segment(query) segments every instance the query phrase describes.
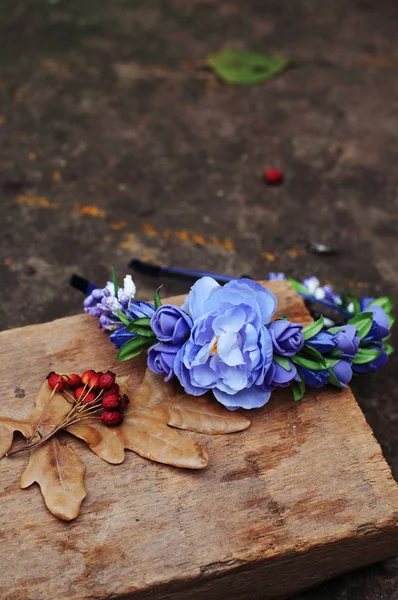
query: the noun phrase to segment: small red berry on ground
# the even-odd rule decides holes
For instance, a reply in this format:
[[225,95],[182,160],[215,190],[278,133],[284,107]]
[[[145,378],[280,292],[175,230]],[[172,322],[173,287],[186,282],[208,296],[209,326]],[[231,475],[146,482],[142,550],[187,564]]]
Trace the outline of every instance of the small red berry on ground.
[[120,424],[123,420],[123,415],[119,412],[113,411],[104,411],[100,417],[103,423],[108,426],[115,426]]
[[281,170],[280,170],[276,168],[266,168],[264,171],[264,179],[267,184],[272,185],[276,185],[282,183],[284,176]]

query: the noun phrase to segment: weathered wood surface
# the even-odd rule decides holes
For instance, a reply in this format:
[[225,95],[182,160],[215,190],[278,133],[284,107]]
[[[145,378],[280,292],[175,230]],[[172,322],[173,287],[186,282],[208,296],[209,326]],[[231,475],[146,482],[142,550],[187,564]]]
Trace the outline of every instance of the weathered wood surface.
[[[245,432],[223,436],[207,436],[188,433],[206,446],[210,459],[206,470],[192,472],[156,464],[129,452],[123,465],[109,465],[90,452],[84,443],[65,434],[65,439],[85,462],[87,495],[78,520],[68,523],[59,521],[47,511],[37,486],[21,491],[18,483],[28,459],[24,456],[3,459],[0,464],[0,598],[17,600],[113,598],[198,599],[283,598],[336,574],[398,554],[398,488],[367,423],[351,392],[331,388],[307,393],[304,400],[295,404],[288,393],[276,394],[265,408],[248,413],[253,425]],[[42,380],[49,370],[67,371],[111,368],[121,375],[131,370],[131,363],[117,364],[112,346],[88,316],[83,315],[0,333],[0,414],[20,419],[28,412]],[[310,321],[302,302],[285,282],[274,282],[267,284],[278,296],[280,312],[301,323]]]

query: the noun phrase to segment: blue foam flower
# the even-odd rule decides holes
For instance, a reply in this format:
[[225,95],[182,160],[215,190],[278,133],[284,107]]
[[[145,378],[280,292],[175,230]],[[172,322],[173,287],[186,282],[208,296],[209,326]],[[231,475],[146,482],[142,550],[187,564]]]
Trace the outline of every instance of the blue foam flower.
[[188,340],[177,353],[174,364],[175,374],[186,392],[193,395],[201,395],[211,389],[217,400],[231,410],[239,408],[256,408],[264,405],[269,400],[270,392],[265,385],[265,376],[272,363],[273,347],[270,335],[266,327],[274,313],[276,308],[276,298],[269,290],[249,279],[234,280],[222,287],[211,277],[203,277],[193,286],[182,308],[192,319],[194,323]]
[[156,310],[151,319],[151,329],[159,341],[163,342],[167,342],[180,346],[189,336],[193,323],[191,317],[179,307],[171,305],[162,305]]
[[289,357],[294,355],[302,349],[304,345],[304,338],[302,332],[303,325],[292,323],[285,319],[277,319],[269,324],[267,328],[270,334],[275,352],[282,356]]
[[364,339],[364,342],[372,341],[377,342],[388,336],[390,332],[389,327],[389,322],[388,317],[386,313],[381,306],[375,305],[370,305],[370,302],[374,299],[370,298],[363,298],[360,302],[361,310],[364,312],[373,312],[373,322],[370,330]]
[[174,375],[174,366],[175,358],[180,346],[175,346],[170,343],[159,342],[148,349],[148,367],[154,372],[165,377],[164,378],[165,382],[168,382]]
[[336,344],[336,340],[335,335],[327,331],[322,330],[313,337],[306,342],[307,345],[311,346],[322,354],[324,354],[328,352],[334,348]]
[[325,369],[313,370],[300,366],[299,371],[303,378],[306,385],[316,388],[323,387],[327,383],[329,375],[329,371]]
[[353,325],[348,324],[343,327],[339,328],[339,331],[335,335],[335,349],[340,351],[339,358],[353,358],[358,351],[360,340],[356,327]]
[[[133,301],[128,308],[123,312],[133,321],[140,318],[147,317],[152,317],[155,312],[155,306],[150,303],[139,301]],[[132,338],[136,337],[136,333],[128,332],[125,326],[119,321],[120,324],[118,329],[113,332],[110,336],[110,341],[119,349]]]
[[286,387],[290,385],[293,380],[297,380],[299,379],[295,365],[289,360],[288,363],[289,368],[288,369],[283,366],[274,360],[273,360],[269,369],[266,375],[265,382],[267,386],[269,386],[272,391],[276,387]]
[[363,364],[353,364],[352,367],[353,371],[358,374],[372,373],[377,371],[388,363],[388,355],[383,346],[378,344],[374,344],[369,347],[376,350],[380,349],[381,351],[378,357],[371,361],[367,363]]
[[339,382],[342,387],[346,387],[346,386],[350,381],[353,375],[352,364],[350,360],[341,359],[337,364],[332,367],[333,374],[335,375]]

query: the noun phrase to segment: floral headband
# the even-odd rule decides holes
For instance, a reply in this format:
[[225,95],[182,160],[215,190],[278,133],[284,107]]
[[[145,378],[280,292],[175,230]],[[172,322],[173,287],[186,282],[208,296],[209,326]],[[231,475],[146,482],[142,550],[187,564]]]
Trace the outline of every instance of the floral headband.
[[[113,282],[108,282],[103,289],[94,288],[84,301],[84,311],[99,319],[99,326],[105,331],[111,332],[110,339],[118,350],[117,360],[127,360],[147,350],[148,368],[168,381],[175,376],[187,394],[200,396],[210,391],[220,403],[230,410],[258,408],[266,404],[274,388],[291,386],[295,401],[303,397],[306,386],[318,388],[328,384],[344,388],[355,374],[374,372],[386,364],[393,349],[387,341],[394,320],[391,315],[392,301],[387,297],[359,299],[351,294],[337,295],[330,285],[320,286],[318,279],[313,276],[302,281],[288,280],[311,307],[316,306],[311,314],[319,318],[307,327],[291,322],[286,318],[273,319],[278,301],[271,291],[249,278],[233,279],[222,287],[213,277],[204,276],[194,284],[181,307],[161,303],[158,289],[153,304],[134,300],[136,288],[130,274],[125,277],[123,287],[119,287],[114,271]],[[283,273],[271,273],[268,279],[286,279]]]

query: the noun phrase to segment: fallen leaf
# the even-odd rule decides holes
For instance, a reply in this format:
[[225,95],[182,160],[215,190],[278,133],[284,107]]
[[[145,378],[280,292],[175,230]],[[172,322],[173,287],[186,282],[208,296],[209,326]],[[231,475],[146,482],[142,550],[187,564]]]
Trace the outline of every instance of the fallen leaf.
[[56,437],[52,437],[48,442],[31,452],[29,462],[20,482],[20,488],[27,488],[35,482],[39,484],[45,502],[51,513],[63,520],[70,521],[78,516],[81,503],[86,495],[86,490],[84,484],[84,478],[85,468],[83,463],[71,448],[60,444]]
[[118,428],[108,428],[100,422],[90,422],[73,425],[66,430],[72,434],[85,440],[91,449],[103,460],[115,464],[123,462],[125,449],[129,449],[148,459],[182,468],[199,469],[205,467],[209,461],[205,449],[191,438],[178,433],[169,426],[201,433],[218,434],[236,432],[246,429],[250,424],[249,419],[239,413],[228,411],[215,402],[182,394],[177,395],[174,383],[165,383],[162,377],[154,374],[147,368],[142,384],[137,387],[137,377],[135,373],[129,378],[118,379],[122,392],[129,394],[130,402],[124,421]]
[[271,79],[291,65],[293,61],[282,57],[274,56],[267,54],[263,54],[234,50],[226,50],[218,54],[212,54],[208,56],[207,61],[208,66],[226,83],[240,85],[256,84]]
[[34,426],[30,421],[26,420],[15,420],[10,418],[6,418],[0,417],[0,458],[1,460],[11,447],[13,442],[14,432],[18,431],[23,434],[25,438],[29,438],[32,434],[34,430]]

